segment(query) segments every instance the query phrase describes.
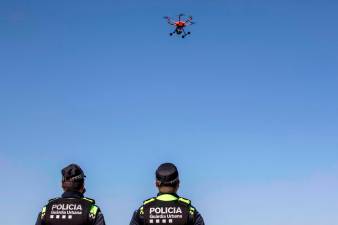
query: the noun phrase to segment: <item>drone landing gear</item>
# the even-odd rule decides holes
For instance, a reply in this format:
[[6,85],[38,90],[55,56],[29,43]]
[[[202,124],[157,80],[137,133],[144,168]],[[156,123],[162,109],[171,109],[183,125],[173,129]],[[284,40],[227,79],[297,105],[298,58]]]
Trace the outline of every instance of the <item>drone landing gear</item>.
[[169,33],[170,36],[174,35],[172,34],[174,33]]
[[182,34],[182,38],[185,38],[186,36],[191,34],[191,32],[189,32],[185,33],[183,36]]

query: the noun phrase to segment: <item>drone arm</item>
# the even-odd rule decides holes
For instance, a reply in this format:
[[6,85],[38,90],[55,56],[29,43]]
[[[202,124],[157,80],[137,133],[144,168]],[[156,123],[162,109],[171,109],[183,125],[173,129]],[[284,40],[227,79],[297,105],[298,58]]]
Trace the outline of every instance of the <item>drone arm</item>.
[[185,22],[191,22],[193,18],[191,17],[193,16],[191,16],[187,18]]
[[192,21],[192,18],[188,18],[185,22],[186,25],[192,25],[196,23]]
[[171,25],[175,25],[176,24],[172,21],[170,17],[164,17],[167,21],[167,23]]
[[173,21],[172,22],[170,18],[168,18],[167,21],[167,23],[171,25],[175,25]]

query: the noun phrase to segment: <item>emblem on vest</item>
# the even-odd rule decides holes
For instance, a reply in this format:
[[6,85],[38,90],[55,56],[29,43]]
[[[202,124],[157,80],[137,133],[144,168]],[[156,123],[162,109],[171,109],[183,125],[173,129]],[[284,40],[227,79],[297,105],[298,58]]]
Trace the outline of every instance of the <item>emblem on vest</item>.
[[81,215],[82,213],[82,206],[79,204],[53,204],[51,208],[50,219],[72,219],[73,217],[73,215]]
[[180,207],[152,207],[150,208],[149,209],[149,223],[173,223],[173,219],[183,219],[182,210]]

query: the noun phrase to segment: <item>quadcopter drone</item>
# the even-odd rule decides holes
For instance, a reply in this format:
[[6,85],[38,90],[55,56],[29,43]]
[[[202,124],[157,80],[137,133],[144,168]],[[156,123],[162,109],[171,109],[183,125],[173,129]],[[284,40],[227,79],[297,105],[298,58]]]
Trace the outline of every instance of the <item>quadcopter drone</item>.
[[190,16],[186,19],[181,20],[184,16],[184,14],[179,14],[178,17],[178,21],[172,20],[170,17],[166,16],[164,17],[170,25],[175,26],[175,30],[173,32],[169,33],[171,37],[173,34],[182,35],[181,38],[185,38],[186,36],[191,34],[191,32],[186,32],[184,28],[187,26],[195,24],[194,23],[192,20],[192,16]]

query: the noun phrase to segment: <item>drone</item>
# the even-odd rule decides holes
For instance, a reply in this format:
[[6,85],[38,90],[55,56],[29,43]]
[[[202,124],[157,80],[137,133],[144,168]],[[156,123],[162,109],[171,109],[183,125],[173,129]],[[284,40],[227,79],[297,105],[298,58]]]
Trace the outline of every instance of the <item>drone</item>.
[[184,28],[187,26],[195,24],[192,20],[192,16],[187,17],[187,18],[182,20],[182,17],[183,19],[185,15],[183,14],[179,14],[178,17],[178,21],[174,20],[167,16],[164,17],[164,19],[166,19],[168,24],[172,25],[170,26],[175,26],[175,30],[173,32],[169,33],[170,36],[174,35],[172,34],[183,35],[180,37],[184,38],[188,35],[192,34],[190,33],[192,32],[186,32]]

